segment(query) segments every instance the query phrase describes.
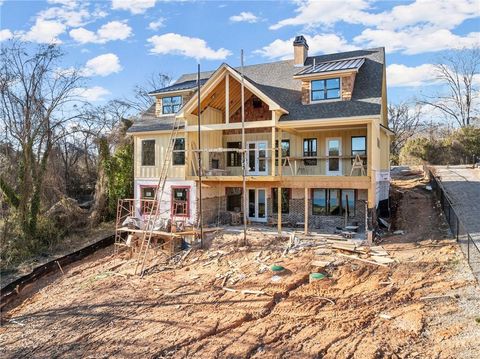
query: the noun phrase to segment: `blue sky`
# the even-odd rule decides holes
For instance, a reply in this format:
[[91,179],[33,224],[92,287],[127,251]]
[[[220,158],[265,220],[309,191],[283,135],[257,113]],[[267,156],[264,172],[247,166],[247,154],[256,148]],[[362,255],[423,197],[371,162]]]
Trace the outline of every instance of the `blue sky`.
[[196,1],[120,0],[88,1],[76,0],[54,0],[38,1],[0,0],[0,42],[16,37],[36,43],[57,42],[67,51],[64,67],[79,66],[87,78],[83,96],[96,103],[117,97],[128,96],[134,84],[143,82],[152,72],[162,72],[175,78],[183,73],[196,71],[196,63],[200,62],[203,70],[212,70],[224,61],[235,66],[239,64],[240,49],[244,48],[246,65],[291,58],[293,53],[292,40],[295,35],[305,34],[310,47],[310,55],[352,50],[358,48],[385,46],[387,51],[387,67],[388,98],[391,103],[410,100],[422,93],[437,92],[432,66],[444,52],[453,49],[478,46],[480,42],[480,0],[457,0],[375,1],[365,0],[343,1],[300,0],[292,1]]

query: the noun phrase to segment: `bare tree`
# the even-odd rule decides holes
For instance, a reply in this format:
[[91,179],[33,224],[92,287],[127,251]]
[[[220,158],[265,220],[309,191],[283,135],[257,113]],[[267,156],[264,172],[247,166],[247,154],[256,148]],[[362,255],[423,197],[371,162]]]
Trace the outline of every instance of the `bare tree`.
[[78,70],[59,71],[59,63],[64,55],[56,45],[42,45],[33,49],[30,45],[16,41],[12,41],[1,49],[0,88],[0,124],[9,141],[20,154],[18,180],[13,184],[0,174],[0,188],[11,205],[17,209],[22,229],[26,239],[33,241],[36,232],[37,220],[40,209],[40,198],[48,161],[53,147],[64,133],[61,128],[68,128],[68,124],[78,115],[73,115],[66,109],[71,108],[72,112],[76,112],[71,102],[76,99],[76,90],[81,80]]
[[389,128],[393,130],[395,134],[391,142],[391,154],[394,156],[398,156],[406,141],[415,135],[423,126],[421,120],[421,111],[420,106],[412,106],[406,103],[401,103],[396,105],[392,104],[388,105],[388,118]]
[[441,83],[446,86],[445,94],[441,94],[424,99],[422,102],[439,110],[448,118],[452,119],[461,127],[469,126],[473,117],[478,114],[478,108],[475,107],[479,92],[475,87],[475,77],[479,76],[480,68],[480,48],[466,49],[451,52],[443,56],[435,66],[437,80]]
[[168,86],[172,80],[170,76],[160,73],[152,73],[147,79],[144,83],[135,85],[133,89],[133,95],[131,99],[122,100],[138,113],[140,113],[148,109],[152,105],[154,104],[154,99],[149,93],[158,89]]

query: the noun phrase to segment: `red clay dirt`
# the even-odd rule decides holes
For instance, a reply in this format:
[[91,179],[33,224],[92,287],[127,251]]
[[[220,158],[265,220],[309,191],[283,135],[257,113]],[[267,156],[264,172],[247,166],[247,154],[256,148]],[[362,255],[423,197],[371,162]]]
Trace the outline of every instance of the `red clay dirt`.
[[[125,255],[114,257],[109,247],[78,263],[63,269],[65,273],[43,278],[31,290],[31,295],[6,312],[0,332],[1,346],[0,354],[4,358],[50,358],[54,357],[129,358],[389,358],[477,358],[480,351],[480,326],[475,319],[480,316],[479,289],[457,244],[447,237],[445,224],[420,174],[412,172],[395,180],[393,184],[398,198],[395,226],[405,231],[404,235],[387,237],[382,245],[397,262],[385,267],[359,262],[335,255],[335,262],[325,270],[328,278],[309,283],[310,264],[315,255],[315,248],[305,248],[282,257],[287,242],[252,229],[248,249],[235,246],[239,235],[226,233],[215,238],[208,250],[193,250],[176,269],[160,264],[154,267],[142,278],[130,275],[132,266]],[[287,269],[278,279],[267,267],[274,263],[280,264]],[[223,290],[223,285],[236,290],[257,290],[266,294],[245,294]],[[121,267],[113,268],[124,261]]]

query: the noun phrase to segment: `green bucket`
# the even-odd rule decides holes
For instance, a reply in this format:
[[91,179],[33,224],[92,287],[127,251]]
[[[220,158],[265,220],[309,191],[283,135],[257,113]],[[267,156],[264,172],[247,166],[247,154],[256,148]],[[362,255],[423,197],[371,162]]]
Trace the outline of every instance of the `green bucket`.
[[324,279],[327,276],[321,273],[311,273],[309,277],[310,277],[310,282]]
[[271,268],[272,271],[275,272],[279,273],[280,272],[284,271],[286,269],[282,266],[278,265],[272,265]]

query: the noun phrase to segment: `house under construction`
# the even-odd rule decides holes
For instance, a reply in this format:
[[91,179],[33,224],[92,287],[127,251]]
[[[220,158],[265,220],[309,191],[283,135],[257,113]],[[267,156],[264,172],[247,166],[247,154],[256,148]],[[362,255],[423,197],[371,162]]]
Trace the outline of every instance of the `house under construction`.
[[[225,62],[214,71],[184,74],[173,85],[151,92],[157,101],[127,132],[134,137],[135,174],[134,200],[122,201],[119,207],[118,226],[127,227],[123,215],[129,211],[129,220],[142,222],[129,225],[142,231],[148,221],[155,221],[148,228],[170,238],[182,233],[196,232],[201,227],[258,222],[276,226],[280,234],[285,226],[299,227],[306,232],[310,230],[330,232],[337,227],[348,225],[361,231],[375,218],[378,209],[389,197],[389,148],[391,132],[387,126],[385,54],[383,48],[370,49],[308,57],[308,44],[303,36],[297,36],[292,47],[293,59],[234,68]],[[203,221],[199,221],[201,205]]]

